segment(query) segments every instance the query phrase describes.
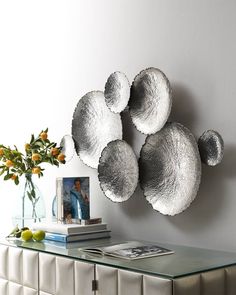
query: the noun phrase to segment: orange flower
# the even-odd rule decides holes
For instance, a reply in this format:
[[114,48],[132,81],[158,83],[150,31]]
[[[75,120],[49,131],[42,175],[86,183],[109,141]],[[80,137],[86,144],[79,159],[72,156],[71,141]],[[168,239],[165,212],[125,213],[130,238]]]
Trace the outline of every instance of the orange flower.
[[52,148],[50,151],[50,152],[53,156],[57,156],[59,153],[59,152],[58,148]]
[[10,168],[11,167],[14,165],[12,161],[11,160],[7,160],[5,163],[6,167]]
[[39,161],[41,158],[40,154],[35,153],[31,155],[33,156],[30,158],[34,161]]
[[41,171],[40,167],[35,167],[32,169],[32,173],[35,174],[39,174]]
[[13,174],[11,178],[13,181],[17,178],[17,175],[15,174]]
[[60,162],[66,161],[65,160],[65,155],[61,153],[57,156],[57,160]]
[[0,155],[1,157],[4,153],[4,149],[2,148],[0,148]]
[[46,140],[48,137],[48,136],[47,132],[41,132],[40,137],[42,140]]

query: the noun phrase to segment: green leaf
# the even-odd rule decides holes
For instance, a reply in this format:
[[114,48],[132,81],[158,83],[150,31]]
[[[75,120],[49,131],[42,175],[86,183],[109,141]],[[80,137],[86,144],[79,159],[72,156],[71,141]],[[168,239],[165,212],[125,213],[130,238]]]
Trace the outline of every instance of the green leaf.
[[35,190],[32,190],[31,193],[32,197],[35,198],[36,194],[35,195]]
[[32,144],[34,142],[35,138],[33,134],[31,136],[30,144]]
[[30,193],[30,192],[27,191],[28,198],[32,201],[32,197]]
[[48,148],[54,147],[54,143],[50,143],[47,147]]
[[0,172],[0,176],[3,175],[6,170],[4,169]]
[[12,174],[8,174],[4,176],[4,180],[8,180],[14,175]]
[[17,177],[14,181],[17,186],[19,183],[19,178]]

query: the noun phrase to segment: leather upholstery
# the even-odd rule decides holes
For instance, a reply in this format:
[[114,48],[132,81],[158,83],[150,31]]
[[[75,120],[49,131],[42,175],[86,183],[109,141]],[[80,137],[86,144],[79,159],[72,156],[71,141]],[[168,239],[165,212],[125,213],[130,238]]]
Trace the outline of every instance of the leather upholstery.
[[0,295],[34,295],[38,294],[38,253],[33,251],[25,250],[13,247],[8,247],[0,244]]
[[[0,295],[69,295],[169,295],[236,295],[236,266],[229,267],[201,273],[172,280],[162,278],[109,267],[82,262],[67,258],[45,253],[0,245]],[[92,292],[92,281],[96,278],[98,281],[98,291]]]
[[94,264],[85,263],[67,258],[56,256],[50,254],[40,253],[39,256],[39,283],[40,295],[94,295],[94,292],[92,290],[92,281],[94,278]]
[[92,288],[92,281],[94,278],[94,264],[85,263],[49,254],[40,253],[33,251],[0,245],[0,295],[66,295],[94,295]]
[[198,274],[177,279],[173,281],[173,295],[236,295],[236,266],[231,267],[223,268]]
[[96,278],[98,281],[98,290],[96,293],[96,295],[150,295],[172,295],[172,281],[167,279],[163,279],[158,277],[150,276],[128,271],[124,270],[119,270],[114,268],[98,265],[96,267]]

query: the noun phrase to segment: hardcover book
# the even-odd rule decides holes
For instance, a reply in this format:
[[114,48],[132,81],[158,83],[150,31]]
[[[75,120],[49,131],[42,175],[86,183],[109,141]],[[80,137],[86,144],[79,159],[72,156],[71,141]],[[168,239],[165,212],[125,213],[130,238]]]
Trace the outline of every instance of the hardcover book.
[[91,224],[86,225],[74,224],[70,224],[50,223],[40,223],[42,222],[33,224],[32,229],[35,230],[44,230],[45,232],[61,234],[69,235],[72,234],[77,234],[85,232],[89,232],[105,230],[107,229],[107,224],[103,223],[99,224]]
[[56,183],[57,207],[57,216],[59,221],[67,223],[77,223],[81,220],[90,220],[90,194],[89,181],[89,177],[67,177],[65,178],[57,178]]
[[154,244],[137,242],[138,241],[129,241],[131,242],[127,242],[110,246],[85,248],[79,249],[88,252],[100,254],[119,258],[132,260],[137,259],[146,258],[150,257],[157,256],[172,254],[174,253],[174,251],[164,248]]
[[110,237],[110,231],[108,230],[102,230],[100,231],[89,232],[85,232],[78,234],[73,234],[69,235],[52,233],[46,233],[45,240],[50,240],[60,242],[65,242],[63,243],[82,241],[95,239],[106,238]]

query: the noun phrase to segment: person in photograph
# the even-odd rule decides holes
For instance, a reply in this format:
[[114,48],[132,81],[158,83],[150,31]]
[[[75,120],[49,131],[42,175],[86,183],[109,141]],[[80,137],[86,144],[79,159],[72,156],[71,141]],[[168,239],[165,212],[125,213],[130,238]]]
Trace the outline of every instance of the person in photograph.
[[[74,185],[72,189],[70,191],[71,211],[71,217],[74,219],[85,219],[85,220],[90,218],[89,201],[89,199],[87,195],[81,188],[81,183],[79,178],[76,178],[74,181]],[[79,213],[79,209],[80,207],[80,211]]]

